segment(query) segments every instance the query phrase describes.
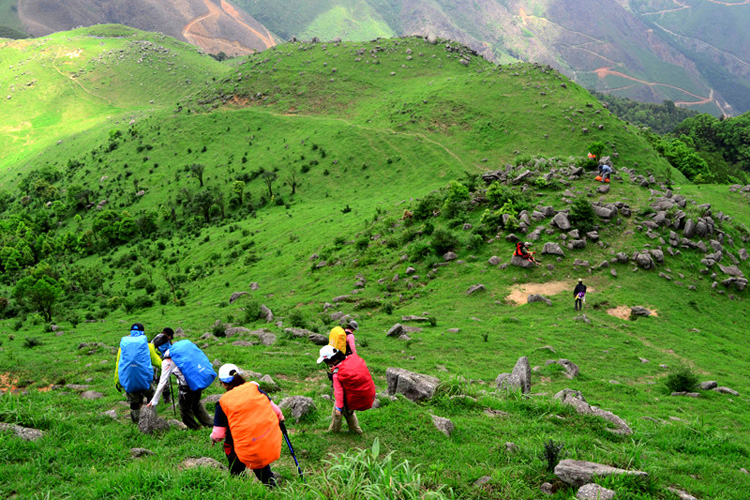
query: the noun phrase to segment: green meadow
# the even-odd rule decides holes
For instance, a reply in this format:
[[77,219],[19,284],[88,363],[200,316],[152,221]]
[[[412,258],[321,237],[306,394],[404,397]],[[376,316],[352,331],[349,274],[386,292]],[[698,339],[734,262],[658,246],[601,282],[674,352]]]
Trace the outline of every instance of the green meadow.
[[[244,59],[220,63],[181,43],[123,27],[103,26],[1,44],[0,82],[18,89],[3,105],[0,169],[0,422],[43,430],[44,438],[31,442],[0,432],[0,494],[8,498],[540,498],[542,482],[557,483],[543,452],[551,444],[562,445],[559,456],[648,472],[648,480],[599,479],[622,498],[678,498],[668,488],[684,490],[698,498],[746,499],[750,464],[749,359],[743,346],[748,321],[747,292],[725,287],[718,264],[705,273],[700,251],[678,246],[668,255],[669,227],[644,231],[654,201],[668,190],[686,197],[688,217],[705,215],[707,202],[724,242],[725,266],[736,256],[741,272],[749,270],[740,253],[749,235],[748,196],[725,185],[692,185],[652,148],[636,127],[619,120],[583,89],[550,68],[534,64],[493,65],[449,40],[432,45],[419,38],[315,44],[285,44]],[[116,347],[134,321],[144,323],[149,339],[167,325],[198,344],[215,364],[230,363],[274,378],[274,401],[293,395],[312,397],[318,410],[286,425],[307,482],[302,484],[288,450],[273,467],[284,478],[280,489],[268,492],[252,477],[234,478],[221,470],[180,468],[186,458],[207,457],[226,463],[221,447],[210,447],[209,430],[144,435],[130,422],[127,405],[113,383]],[[328,434],[330,384],[317,360],[318,346],[285,330],[292,327],[326,335],[337,323],[335,312],[358,320],[357,345],[378,386],[380,407],[358,414],[365,435]],[[507,265],[515,246],[505,236],[522,235],[521,213],[549,206],[572,211],[576,201],[628,204],[633,215],[579,220],[580,229],[597,229],[600,240],[573,251],[548,217],[532,222],[527,232],[544,227],[534,246],[543,265],[533,269],[489,264],[492,256]],[[437,396],[421,404],[386,396],[386,371],[390,366],[439,377]],[[623,418],[634,431],[629,437],[613,434],[605,420],[578,414],[552,397],[565,387],[581,391],[588,402]],[[701,390],[698,398],[671,396],[666,381],[680,369],[738,391],[739,396]],[[530,395],[496,390],[495,380],[525,355],[534,368]],[[600,193],[585,154],[598,141],[617,169],[608,193]],[[616,255],[662,247],[665,259],[652,270],[610,262]],[[250,333],[225,338],[224,324],[266,330],[277,336],[273,345],[232,345],[236,340],[258,340]],[[524,182],[489,185],[480,174],[531,171]],[[583,318],[573,310],[572,290],[579,277],[589,286]],[[510,294],[528,295],[521,286],[538,286],[551,303],[515,303]],[[645,306],[655,314],[632,321],[612,315],[611,309]],[[451,419],[456,429],[449,438],[432,425],[432,415]],[[580,375],[570,380],[553,360],[565,358],[579,365]],[[84,384],[104,397],[87,401],[67,384]],[[385,337],[396,322],[410,327],[407,340]],[[540,255],[545,242],[559,242],[566,256]],[[576,489],[562,486],[550,498],[573,499]],[[258,317],[261,303],[275,314],[272,323]],[[131,448],[149,449],[154,454],[133,459]],[[169,405],[158,405],[159,415],[173,419]],[[418,324],[401,320],[411,314],[429,319]],[[649,188],[633,181],[654,175]],[[231,294],[249,292],[230,304]],[[204,395],[221,394],[215,384]],[[467,294],[478,283],[486,289]]]

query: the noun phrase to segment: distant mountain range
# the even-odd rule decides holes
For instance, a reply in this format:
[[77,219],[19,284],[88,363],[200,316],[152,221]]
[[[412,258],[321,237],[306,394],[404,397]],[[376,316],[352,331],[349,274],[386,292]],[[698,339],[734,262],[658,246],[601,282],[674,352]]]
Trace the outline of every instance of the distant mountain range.
[[21,31],[34,36],[99,23],[119,23],[146,30],[159,31],[191,43],[210,53],[237,56],[263,50],[289,38],[363,40],[401,35],[428,34],[469,45],[487,58],[500,63],[516,60],[533,61],[551,65],[593,90],[647,102],[671,101],[705,113],[737,115],[750,109],[750,0],[344,0],[161,0],[17,0],[0,2],[0,23],[6,36]]

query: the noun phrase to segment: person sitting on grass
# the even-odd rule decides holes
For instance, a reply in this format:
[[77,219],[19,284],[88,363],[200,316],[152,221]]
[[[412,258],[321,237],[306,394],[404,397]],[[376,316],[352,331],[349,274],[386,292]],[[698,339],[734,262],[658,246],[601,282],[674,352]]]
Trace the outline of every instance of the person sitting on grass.
[[277,487],[277,481],[269,465],[280,458],[281,451],[282,433],[286,431],[282,412],[266,393],[261,390],[256,382],[246,382],[235,364],[226,364],[220,367],[218,377],[222,386],[227,391],[221,397],[215,408],[214,427],[210,436],[213,444],[224,441],[224,451],[228,461],[231,475],[239,475],[249,467],[262,483],[270,487]]
[[531,252],[528,248],[533,245],[531,242],[522,242],[520,241],[516,243],[516,248],[514,252],[514,256],[517,256],[532,262],[537,265],[541,265],[535,258],[534,256],[536,252]]

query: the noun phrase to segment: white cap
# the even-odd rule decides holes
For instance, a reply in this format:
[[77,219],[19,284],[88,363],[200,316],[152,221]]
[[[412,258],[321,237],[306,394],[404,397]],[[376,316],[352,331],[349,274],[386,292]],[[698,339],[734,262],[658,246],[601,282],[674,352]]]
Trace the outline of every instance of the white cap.
[[331,358],[336,355],[339,351],[330,345],[324,345],[320,350],[320,356],[317,361],[318,364],[326,360]]
[[230,364],[225,364],[220,367],[218,375],[219,379],[225,383],[229,383],[233,381],[234,375],[240,373],[239,368],[234,364],[228,363]]

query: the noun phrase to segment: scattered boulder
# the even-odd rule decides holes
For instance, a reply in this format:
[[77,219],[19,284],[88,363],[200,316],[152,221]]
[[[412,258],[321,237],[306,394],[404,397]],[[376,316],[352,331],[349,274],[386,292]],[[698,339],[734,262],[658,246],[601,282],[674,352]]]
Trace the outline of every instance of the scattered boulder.
[[725,386],[721,386],[717,387],[712,389],[712,390],[719,393],[728,394],[735,396],[739,396],[739,394],[737,391]]
[[260,383],[262,389],[268,392],[275,392],[279,390],[279,387],[270,375],[266,374],[261,377],[258,382]]
[[473,293],[486,290],[486,287],[482,284],[477,284],[472,286],[467,290],[466,294],[468,295],[472,295]]
[[516,266],[524,268],[532,268],[536,266],[532,261],[523,258],[519,256],[513,255],[510,261],[510,264]]
[[559,462],[554,471],[556,476],[566,483],[575,486],[581,486],[590,482],[596,477],[606,477],[616,475],[630,475],[644,480],[648,478],[648,473],[641,471],[630,471],[592,462],[565,459]]
[[594,483],[589,483],[584,485],[576,492],[576,500],[610,500],[614,498],[616,494],[615,491],[606,488]]
[[325,336],[320,334],[311,334],[307,336],[309,337],[308,338],[313,344],[323,346],[328,344],[328,337]]
[[553,396],[564,404],[572,405],[578,413],[586,415],[594,415],[609,421],[616,425],[618,429],[606,429],[616,434],[625,435],[631,435],[632,431],[626,422],[621,418],[611,412],[603,410],[597,407],[588,404],[581,392],[565,388]]
[[440,382],[438,378],[426,375],[408,371],[404,369],[391,367],[386,370],[386,377],[388,388],[388,393],[392,395],[400,393],[410,400],[416,402],[432,398]]
[[225,337],[229,338],[235,335],[245,334],[250,332],[251,331],[247,328],[243,327],[229,327],[225,329]]
[[570,229],[571,227],[568,217],[565,213],[559,212],[552,218],[552,224],[559,228],[561,230],[566,231]]
[[510,374],[504,373],[499,374],[495,381],[496,389],[511,390],[516,390],[520,389],[523,394],[529,393],[531,388],[531,368],[527,357],[525,356],[519,358],[512,371]]
[[83,399],[92,400],[100,399],[100,398],[104,397],[104,394],[96,391],[86,391],[82,393],[81,393],[80,397]]
[[307,329],[299,328],[285,328],[284,333],[293,337],[297,338],[301,338],[310,337],[308,336],[315,333]]
[[158,417],[155,407],[145,406],[141,407],[138,425],[140,431],[145,434],[151,434],[158,432],[166,431],[169,429],[169,425],[165,419]]
[[117,418],[117,414],[116,410],[112,409],[113,410],[108,410],[101,413],[102,416],[105,416],[113,419],[114,420],[118,419]]
[[546,363],[547,365],[552,364],[557,364],[561,366],[565,369],[565,375],[570,379],[577,377],[579,373],[579,368],[576,364],[571,361],[567,359],[562,358],[557,360],[548,360]]
[[0,423],[0,431],[11,431],[18,437],[25,441],[35,441],[43,437],[44,433],[37,429],[23,427],[19,425],[13,424],[4,423]]
[[406,316],[402,316],[401,319],[404,322],[429,322],[429,318],[425,316],[407,315]]
[[272,312],[267,306],[261,304],[260,308],[262,317],[264,317],[267,323],[269,323],[273,322],[274,318],[274,316]]
[[699,383],[699,386],[701,390],[711,390],[717,387],[718,387],[718,383],[715,381],[707,381]]
[[553,305],[552,304],[551,300],[547,298],[542,295],[534,294],[530,294],[527,299],[527,303],[542,302],[544,302],[549,306]]
[[445,261],[447,262],[457,259],[457,254],[451,251],[448,252],[443,255],[444,262]]
[[562,257],[566,257],[563,251],[560,247],[558,243],[548,242],[544,244],[541,254],[557,255]]
[[432,420],[435,427],[441,432],[450,438],[453,431],[454,431],[455,427],[451,420],[446,418],[440,417],[433,415]]
[[632,320],[638,317],[646,317],[650,315],[651,315],[651,311],[644,307],[640,306],[635,306],[631,307],[631,312],[630,316]]
[[499,265],[501,261],[499,257],[495,256],[492,256],[488,261],[489,264],[493,266],[495,266]]
[[259,340],[262,345],[268,346],[272,345],[276,342],[277,338],[273,333],[269,332],[264,332],[260,334],[259,335]]
[[398,337],[403,334],[405,333],[405,331],[403,327],[400,323],[396,323],[398,324],[393,325],[388,331],[386,335],[388,337]]
[[312,398],[301,396],[292,396],[282,399],[279,403],[279,407],[285,409],[290,409],[292,417],[295,419],[295,422],[299,422],[300,418],[309,413],[316,410],[316,407]]
[[229,304],[231,304],[237,300],[240,297],[249,293],[245,291],[241,291],[241,292],[233,292],[229,299]]
[[186,424],[185,424],[181,421],[174,419],[170,419],[166,421],[170,428],[176,428],[179,430],[188,430],[188,428]]
[[131,456],[134,458],[139,458],[144,456],[153,455],[153,452],[147,449],[143,448],[131,448],[130,453],[131,451]]

